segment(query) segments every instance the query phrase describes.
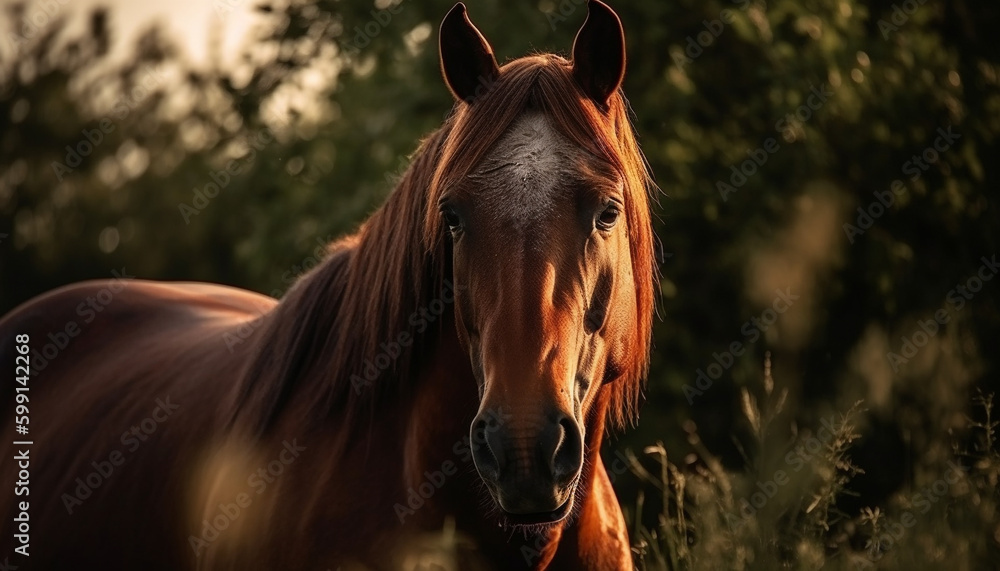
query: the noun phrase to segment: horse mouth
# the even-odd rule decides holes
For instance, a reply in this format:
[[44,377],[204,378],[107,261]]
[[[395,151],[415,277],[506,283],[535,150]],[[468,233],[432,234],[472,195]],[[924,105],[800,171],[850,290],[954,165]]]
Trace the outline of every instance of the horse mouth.
[[563,520],[571,514],[574,498],[572,493],[560,507],[552,511],[535,513],[521,514],[517,514],[501,509],[504,516],[510,524],[522,526],[553,524]]

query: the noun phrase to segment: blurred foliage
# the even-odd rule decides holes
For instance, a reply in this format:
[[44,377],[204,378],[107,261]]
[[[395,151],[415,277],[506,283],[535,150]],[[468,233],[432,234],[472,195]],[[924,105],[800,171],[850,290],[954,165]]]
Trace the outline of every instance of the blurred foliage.
[[[966,424],[972,390],[997,391],[1000,281],[988,281],[959,308],[949,297],[1000,250],[997,191],[1000,177],[1000,44],[994,37],[1000,5],[962,0],[771,0],[614,2],[626,28],[630,59],[626,85],[637,133],[663,193],[657,213],[663,260],[662,304],[646,401],[638,428],[620,437],[608,454],[660,440],[683,470],[697,470],[710,449],[727,471],[753,465],[772,452],[741,417],[741,391],[756,384],[766,351],[773,355],[772,383],[788,398],[773,425],[791,442],[799,426],[863,400],[851,462],[861,468],[835,506],[857,522],[861,507],[887,503],[949,457]],[[289,0],[255,6],[263,21],[240,55],[217,53],[206,66],[190,65],[171,38],[151,27],[124,56],[111,53],[107,13],[94,11],[81,31],[56,18],[41,30],[27,30],[25,5],[10,6],[0,77],[0,236],[0,313],[50,288],[83,279],[106,277],[122,266],[142,278],[224,282],[279,296],[310,263],[317,244],[351,230],[385,198],[421,138],[440,124],[452,105],[438,72],[435,29],[451,0],[354,2]],[[581,0],[511,2],[468,0],[471,15],[503,61],[534,50],[567,53],[586,12]],[[889,360],[942,307],[950,317],[905,364]],[[914,170],[915,160],[932,148],[941,129],[959,134],[949,148]],[[639,494],[640,481],[620,473],[615,484],[627,505]],[[871,207],[898,179],[904,185],[888,209]],[[858,207],[872,214],[871,227],[852,235],[844,224],[860,225]],[[723,372],[707,387],[696,380],[714,364]],[[777,315],[777,289],[798,297]],[[733,171],[755,171],[743,181]]]

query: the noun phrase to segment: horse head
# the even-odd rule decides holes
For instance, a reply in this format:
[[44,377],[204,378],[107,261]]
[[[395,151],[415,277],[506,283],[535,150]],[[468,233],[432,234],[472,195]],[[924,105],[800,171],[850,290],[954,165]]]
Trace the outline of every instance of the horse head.
[[470,429],[473,442],[485,442],[472,454],[479,474],[506,520],[518,524],[546,524],[562,520],[573,512],[575,493],[585,471],[589,429],[602,431],[609,407],[614,420],[629,415],[647,364],[655,269],[648,204],[649,176],[633,136],[620,88],[625,73],[625,39],[619,18],[603,2],[591,0],[588,17],[574,41],[571,60],[552,55],[527,56],[499,67],[488,42],[469,19],[464,5],[458,3],[440,25],[440,61],[445,80],[457,101],[451,132],[432,188],[427,225],[447,241],[451,274],[456,285],[455,316],[457,332],[478,384],[480,407]]

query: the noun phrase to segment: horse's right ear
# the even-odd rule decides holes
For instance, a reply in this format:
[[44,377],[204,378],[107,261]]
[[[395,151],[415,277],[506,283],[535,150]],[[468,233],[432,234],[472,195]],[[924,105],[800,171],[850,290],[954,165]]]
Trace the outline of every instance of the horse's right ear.
[[477,95],[476,90],[481,85],[488,85],[499,75],[499,68],[490,45],[468,17],[465,5],[459,2],[451,9],[442,22],[439,34],[439,49],[442,72],[446,83],[456,99],[471,102]]

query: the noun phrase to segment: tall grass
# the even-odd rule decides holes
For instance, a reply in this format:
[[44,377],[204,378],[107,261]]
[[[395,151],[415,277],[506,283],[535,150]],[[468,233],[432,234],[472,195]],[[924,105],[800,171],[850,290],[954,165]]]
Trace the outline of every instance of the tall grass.
[[[635,506],[624,506],[629,519],[637,568],[643,571],[785,569],[946,569],[950,571],[1000,569],[1000,493],[998,489],[1000,461],[993,395],[976,395],[969,403],[964,432],[942,431],[940,445],[950,452],[944,457],[928,451],[913,458],[913,481],[894,493],[883,505],[863,507],[854,514],[838,510],[838,501],[851,492],[851,480],[863,471],[851,459],[852,444],[858,439],[866,411],[861,401],[836,414],[817,415],[815,423],[800,430],[785,421],[786,392],[775,390],[767,358],[759,398],[747,389],[742,392],[742,412],[753,442],[744,447],[745,469],[739,473],[725,470],[720,460],[702,444],[695,430],[690,431],[689,442],[696,453],[680,467],[671,460],[661,443],[646,449],[642,458],[630,455],[632,473],[644,484]],[[661,507],[654,526],[643,516],[650,494],[658,494]]]

